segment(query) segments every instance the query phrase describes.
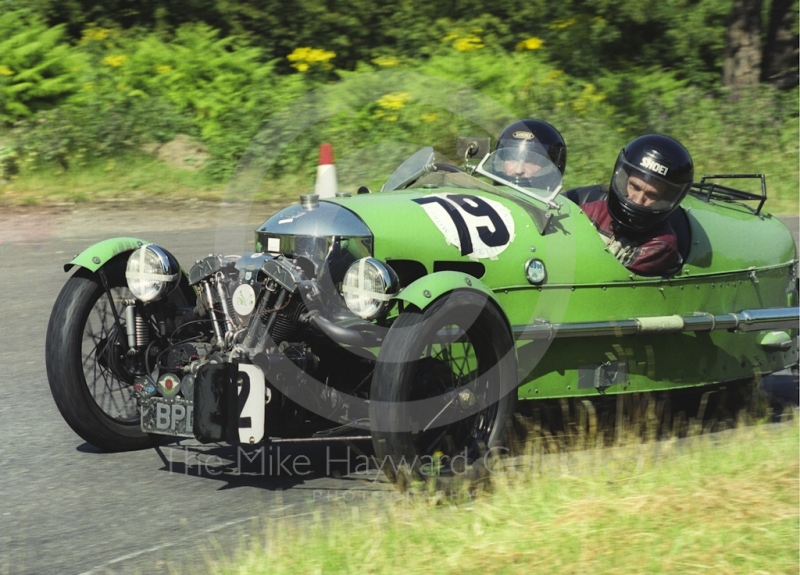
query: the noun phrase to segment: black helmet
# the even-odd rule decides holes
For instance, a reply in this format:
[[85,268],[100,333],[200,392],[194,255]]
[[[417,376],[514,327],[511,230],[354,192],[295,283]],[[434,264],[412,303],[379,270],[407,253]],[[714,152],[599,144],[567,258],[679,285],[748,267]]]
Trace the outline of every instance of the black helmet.
[[[550,159],[546,163],[548,167],[553,164],[560,174],[538,173],[532,177],[516,176],[513,182],[523,187],[546,188],[549,180],[557,179],[559,183],[566,167],[567,152],[565,143],[560,133],[551,125],[544,121],[532,119],[526,119],[513,122],[502,131],[498,139],[495,151],[502,150],[502,154],[497,154],[498,160],[519,160],[539,156],[543,156]],[[501,166],[496,166],[492,171],[505,178],[508,178]]]
[[646,231],[667,219],[687,194],[693,181],[693,164],[690,154],[678,141],[666,136],[654,134],[639,137],[630,142],[619,153],[613,173],[607,201],[610,215],[620,226],[634,232]]

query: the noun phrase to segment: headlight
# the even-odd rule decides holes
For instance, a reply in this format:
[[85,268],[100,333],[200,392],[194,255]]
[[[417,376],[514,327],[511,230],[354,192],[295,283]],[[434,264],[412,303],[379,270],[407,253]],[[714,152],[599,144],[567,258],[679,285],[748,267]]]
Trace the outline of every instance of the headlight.
[[389,306],[390,300],[398,293],[398,280],[394,271],[388,266],[373,258],[367,257],[358,260],[352,264],[345,275],[342,286],[342,295],[347,306],[354,314],[365,319],[373,319],[384,313]]
[[126,269],[126,278],[129,288],[134,296],[141,301],[148,302],[157,300],[167,295],[178,285],[180,278],[179,267],[176,259],[167,250],[151,244],[140,247],[129,256]]

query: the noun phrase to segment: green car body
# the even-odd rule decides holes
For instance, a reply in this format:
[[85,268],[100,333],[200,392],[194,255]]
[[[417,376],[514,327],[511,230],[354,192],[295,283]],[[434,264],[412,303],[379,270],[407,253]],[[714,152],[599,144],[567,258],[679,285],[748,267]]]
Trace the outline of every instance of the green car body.
[[[490,293],[516,336],[520,382],[519,399],[530,399],[655,390],[728,381],[780,370],[797,362],[796,329],[780,330],[789,340],[770,329],[747,331],[724,329],[689,331],[666,328],[642,335],[614,335],[614,325],[637,318],[735,314],[744,310],[796,307],[796,250],[793,238],[781,221],[766,214],[754,215],[752,209],[742,204],[687,197],[682,206],[691,230],[691,249],[681,272],[671,277],[648,277],[633,275],[613,256],[581,208],[564,197],[556,198],[560,209],[542,235],[527,212],[514,202],[478,189],[467,193],[504,204],[514,219],[515,237],[498,257],[476,260],[461,254],[457,246],[447,243],[442,233],[415,201],[432,195],[465,194],[462,188],[415,189],[331,199],[358,215],[375,235],[374,257],[389,264],[412,261],[422,265],[426,274],[403,288],[396,298],[421,309],[453,289],[475,289]],[[596,323],[595,332],[606,326],[607,335],[572,336],[563,338],[525,337],[528,326]],[[534,286],[526,279],[525,265],[533,256],[545,263],[546,281]],[[605,382],[593,381],[610,367],[623,373]],[[477,263],[483,274],[452,271],[461,265],[468,270]]]

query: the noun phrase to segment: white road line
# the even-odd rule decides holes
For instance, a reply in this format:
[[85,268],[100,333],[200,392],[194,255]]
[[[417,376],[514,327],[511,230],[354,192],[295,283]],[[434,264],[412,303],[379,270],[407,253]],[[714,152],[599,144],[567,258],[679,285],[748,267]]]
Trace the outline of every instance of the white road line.
[[[195,535],[187,536],[162,544],[121,556],[79,574],[80,575],[92,575],[101,571],[109,568],[114,565],[127,560],[135,558],[144,554],[150,554],[176,545],[192,539],[196,539],[198,536],[205,535],[219,531],[228,527],[254,520],[260,518],[260,516],[251,516],[243,519],[231,521],[206,529]],[[274,510],[273,513],[278,513],[293,507],[294,503]],[[308,513],[301,513],[301,514],[283,517],[294,517],[310,514]]]

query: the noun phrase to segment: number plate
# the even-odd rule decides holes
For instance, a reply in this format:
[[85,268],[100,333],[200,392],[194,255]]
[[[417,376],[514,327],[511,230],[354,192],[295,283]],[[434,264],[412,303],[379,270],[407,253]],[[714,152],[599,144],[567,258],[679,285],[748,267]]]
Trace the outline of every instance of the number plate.
[[[238,422],[235,418],[229,423],[237,433],[239,442],[253,444],[263,440],[265,425],[265,405],[266,387],[263,373],[256,365],[240,364],[238,371],[235,402],[238,398]],[[192,401],[181,397],[172,398],[152,397],[141,401],[140,405],[142,430],[149,433],[185,437],[195,437],[193,428],[194,406]]]
[[143,431],[150,433],[186,437],[194,437],[193,430],[193,405],[191,401],[181,398],[174,398],[152,397],[141,401],[141,427]]

